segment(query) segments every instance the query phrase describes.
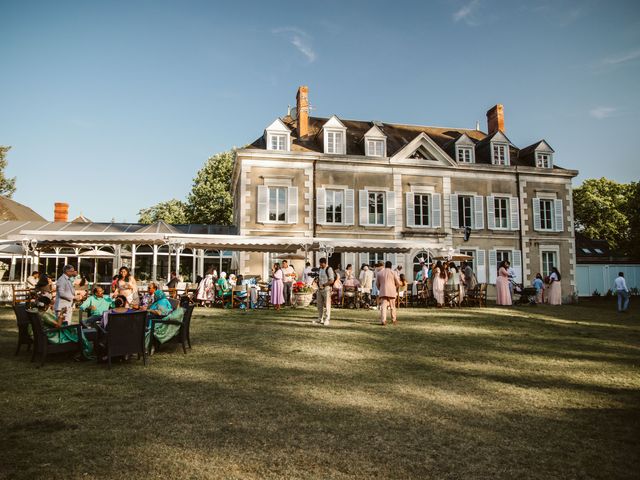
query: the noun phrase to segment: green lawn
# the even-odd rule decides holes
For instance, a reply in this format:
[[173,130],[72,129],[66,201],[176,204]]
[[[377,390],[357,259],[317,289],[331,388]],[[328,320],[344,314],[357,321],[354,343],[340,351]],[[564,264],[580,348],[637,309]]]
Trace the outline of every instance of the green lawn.
[[310,324],[314,310],[258,311],[196,310],[192,326],[193,350],[185,356],[174,346],[156,353],[147,368],[135,360],[115,365],[112,369],[59,356],[39,370],[25,352],[14,358],[15,322],[12,311],[0,309],[0,439],[0,478],[120,478],[280,478],[507,479],[638,478],[640,467],[640,313],[636,300],[629,315],[616,314],[613,304],[603,301],[579,306],[443,310],[401,309],[398,326],[376,326],[374,312],[336,310],[330,328]]

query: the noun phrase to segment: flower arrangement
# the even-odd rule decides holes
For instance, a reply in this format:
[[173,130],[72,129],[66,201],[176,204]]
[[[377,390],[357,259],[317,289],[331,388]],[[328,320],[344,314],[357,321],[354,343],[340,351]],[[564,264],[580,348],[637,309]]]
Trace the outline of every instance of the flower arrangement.
[[294,283],[292,287],[293,293],[303,294],[312,293],[313,289],[308,285],[306,283],[302,282],[298,282]]

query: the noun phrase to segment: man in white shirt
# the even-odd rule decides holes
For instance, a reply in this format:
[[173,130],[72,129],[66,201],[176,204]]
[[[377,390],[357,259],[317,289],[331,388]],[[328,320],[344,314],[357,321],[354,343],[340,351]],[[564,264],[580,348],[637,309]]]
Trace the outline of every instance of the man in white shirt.
[[305,284],[310,285],[313,283],[313,277],[310,276],[312,269],[310,262],[306,262],[305,269],[304,267],[303,273],[302,280]]
[[614,290],[616,291],[618,299],[618,313],[624,313],[628,310],[629,300],[629,290],[626,284],[623,272],[619,272],[619,276],[614,280]]
[[363,295],[363,301],[369,306],[371,302],[371,292],[373,284],[374,277],[374,273],[370,270],[369,266],[365,264],[362,268],[359,277],[360,282]]
[[28,288],[33,290],[38,282],[40,275],[38,271],[35,271],[26,279],[27,287]]
[[283,280],[284,292],[283,290],[284,296],[285,305],[291,305],[292,289],[293,282],[296,276],[295,271],[292,266],[289,265],[287,260],[283,260],[282,265]]

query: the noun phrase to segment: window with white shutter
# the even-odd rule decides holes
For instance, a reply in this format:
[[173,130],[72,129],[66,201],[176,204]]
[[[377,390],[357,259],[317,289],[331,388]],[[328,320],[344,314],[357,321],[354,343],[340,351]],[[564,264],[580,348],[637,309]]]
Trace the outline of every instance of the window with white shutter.
[[494,202],[495,196],[486,196],[487,206],[487,229],[491,230],[495,229],[496,225],[495,218],[495,206]]
[[260,185],[256,188],[258,189],[257,196],[257,221],[260,223],[264,223],[268,221],[268,197],[269,195],[267,186]]
[[468,227],[473,228],[474,216],[473,214],[474,210],[474,197],[466,195],[457,195],[458,201],[458,227],[463,228]]
[[415,207],[415,196],[413,192],[408,192],[405,194],[406,212],[406,221],[407,227],[412,227],[416,226],[415,210],[414,205]]
[[492,284],[496,284],[497,272],[497,264],[498,266],[497,258],[497,254],[496,250],[489,250],[488,254],[489,260],[488,264],[489,272],[489,278],[488,283]]
[[522,257],[521,250],[512,250],[512,257],[511,266],[515,272],[514,281],[519,284],[523,283],[522,264]]
[[354,225],[354,189],[345,189],[344,192],[345,201],[344,212],[344,225]]
[[431,227],[436,228],[440,228],[442,224],[441,221],[441,196],[438,192],[431,195],[432,204],[431,215],[432,213],[431,223]]
[[564,216],[563,201],[559,199],[554,200],[554,205],[555,231],[560,232],[564,232]]
[[365,226],[369,224],[369,219],[368,192],[367,190],[359,190],[359,225]]
[[539,212],[540,230],[545,231],[554,231],[554,200],[550,199],[538,199],[539,207]]
[[486,259],[485,250],[479,249],[477,251],[476,272],[476,276],[478,283],[487,283],[486,266]]
[[326,224],[326,190],[323,188],[318,188],[316,196],[316,223],[320,225]]
[[396,221],[395,200],[395,192],[391,191],[386,191],[386,226],[395,226]]
[[538,231],[542,230],[541,223],[541,216],[540,199],[538,198],[533,198],[532,201],[533,208],[534,226],[534,230]]
[[326,205],[325,203],[326,216],[325,220],[327,224],[343,224],[344,195],[344,190],[340,189],[326,189],[325,191]]
[[288,187],[287,196],[287,216],[286,221],[290,224],[298,224],[298,187]]
[[459,224],[458,201],[458,194],[450,194],[450,202],[451,224],[451,228],[459,228],[460,224]]
[[519,202],[517,197],[510,197],[510,224],[511,230],[519,230],[520,228]]
[[385,192],[367,191],[367,200],[368,216],[367,225],[385,225],[385,200],[386,194]]
[[475,230],[480,230],[484,229],[484,200],[482,196],[474,196],[474,224],[472,228],[477,229]]

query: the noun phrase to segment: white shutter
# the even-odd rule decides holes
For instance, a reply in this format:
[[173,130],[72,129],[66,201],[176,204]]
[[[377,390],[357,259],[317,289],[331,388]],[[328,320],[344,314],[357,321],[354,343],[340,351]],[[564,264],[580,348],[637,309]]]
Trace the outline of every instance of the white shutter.
[[458,203],[458,194],[450,194],[450,201],[451,223],[451,228],[459,228],[459,224]]
[[354,272],[354,276],[359,271],[359,267],[356,263],[356,254],[354,253],[343,253],[343,270],[346,270],[347,267],[350,263]]
[[326,190],[323,188],[318,188],[316,196],[316,223],[320,225],[326,224]]
[[359,190],[359,225],[368,225],[368,190]]
[[390,253],[385,255],[385,261],[390,261],[392,264],[392,268],[395,268],[396,266],[396,254],[392,253]]
[[486,270],[485,250],[477,250],[476,261],[476,278],[478,283],[487,283]]
[[406,200],[406,221],[407,227],[415,227],[415,215],[414,196],[413,192],[408,192],[405,194]]
[[288,187],[288,197],[287,195],[288,208],[287,223],[292,224],[298,224],[298,187]]
[[487,229],[491,230],[495,229],[495,203],[494,196],[486,196],[487,206]]
[[521,250],[512,250],[512,260],[511,265],[515,273],[514,279],[516,283],[523,283],[522,266],[522,259]]
[[533,198],[533,206],[534,226],[534,230],[539,231],[541,230],[540,206],[540,199],[538,198]]
[[395,191],[386,191],[386,226],[395,226],[396,221],[395,202]]
[[[358,266],[358,273],[360,269],[360,267],[364,264],[369,264],[369,254],[365,252],[359,253],[360,263]],[[358,275],[359,277],[359,272]]]
[[489,279],[488,283],[492,284],[496,284],[497,272],[497,254],[496,250],[489,250],[488,254],[489,260]]
[[479,230],[484,229],[484,204],[482,196],[474,196],[474,229]]
[[555,222],[554,220],[555,231],[560,232],[564,232],[564,216],[563,201],[558,199],[554,200],[554,212]]
[[262,223],[267,222],[268,218],[268,187],[263,185],[258,185],[257,206],[257,222]]
[[441,196],[438,192],[431,195],[432,206],[431,209],[431,228],[440,228],[442,224],[441,219]]
[[519,230],[520,228],[519,206],[519,202],[517,197],[510,197],[510,212],[511,230]]
[[345,191],[344,222],[345,225],[354,225],[354,189],[346,189]]

